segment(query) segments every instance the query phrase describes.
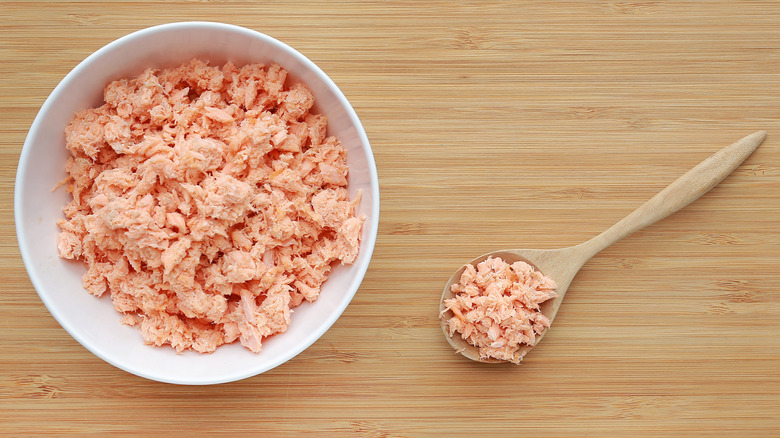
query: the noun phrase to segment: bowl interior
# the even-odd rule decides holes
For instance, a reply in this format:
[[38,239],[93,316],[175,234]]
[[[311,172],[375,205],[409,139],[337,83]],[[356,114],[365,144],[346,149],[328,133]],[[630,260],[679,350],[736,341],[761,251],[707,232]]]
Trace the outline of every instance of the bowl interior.
[[[248,29],[217,23],[192,22],[163,25],[136,32],[113,42],[94,53],[67,75],[44,103],[29,132],[20,158],[15,191],[15,217],[20,250],[32,282],[49,311],[74,338],[99,357],[124,370],[149,379],[178,384],[206,384],[228,382],[262,373],[292,358],[318,339],[335,321],[347,306],[357,290],[368,266],[377,234],[379,207],[377,172],[367,137],[351,106],[332,81],[305,57],[277,40]],[[313,303],[305,303],[295,309],[287,332],[267,339],[260,354],[255,354],[237,344],[222,346],[210,355],[188,352],[177,354],[169,347],[160,348],[144,345],[138,329],[119,324],[120,314],[114,311],[109,297],[97,299],[83,289],[80,278],[86,270],[81,263],[59,259],[56,247],[57,221],[70,196],[64,189],[51,190],[65,177],[64,164],[68,156],[63,131],[77,110],[101,105],[103,88],[112,80],[138,75],[146,68],[174,67],[195,57],[209,60],[213,66],[229,61],[239,65],[254,62],[266,63],[275,62],[288,70],[290,79],[305,82],[315,96],[317,111],[328,115],[328,134],[337,136],[348,151],[350,194],[363,191],[359,213],[366,216],[359,257],[353,265],[336,267],[323,287],[319,299]]]

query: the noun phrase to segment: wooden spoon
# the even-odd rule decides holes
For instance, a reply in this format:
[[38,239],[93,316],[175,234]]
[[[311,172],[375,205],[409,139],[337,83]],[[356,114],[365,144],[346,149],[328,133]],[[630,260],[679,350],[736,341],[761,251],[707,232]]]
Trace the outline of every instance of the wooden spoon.
[[[468,263],[475,266],[489,257],[499,257],[510,264],[516,261],[525,261],[555,281],[557,285],[557,297],[542,304],[541,311],[552,322],[574,277],[587,261],[602,250],[621,239],[664,218],[688,205],[715,186],[736,169],[766,138],[766,131],[759,131],[745,137],[711,156],[687,172],[644,204],[607,230],[586,242],[575,246],[559,249],[525,249],[501,250],[485,254]],[[505,361],[491,358],[481,358],[477,347],[466,342],[457,331],[450,337],[447,322],[453,315],[452,311],[445,311],[444,300],[454,297],[450,287],[459,280],[467,265],[464,265],[451,276],[444,289],[440,304],[440,322],[446,338],[454,349],[470,359],[486,363],[497,363]],[[546,331],[537,337],[534,345],[523,345],[520,352],[522,357],[541,340]]]

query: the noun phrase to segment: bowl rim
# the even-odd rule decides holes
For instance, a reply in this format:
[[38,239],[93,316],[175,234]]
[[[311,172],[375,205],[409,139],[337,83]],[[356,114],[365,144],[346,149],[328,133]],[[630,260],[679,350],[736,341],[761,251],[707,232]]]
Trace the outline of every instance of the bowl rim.
[[[315,63],[294,48],[275,38],[253,29],[227,23],[210,21],[178,21],[151,26],[133,31],[109,42],[87,56],[65,75],[45,99],[28,130],[20,153],[14,184],[14,215],[17,243],[23,263],[33,287],[51,315],[76,341],[93,354],[113,366],[134,375],[158,382],[186,385],[206,385],[226,383],[241,380],[264,373],[292,359],[309,347],[326,333],[343,313],[356,294],[370,265],[378,234],[380,207],[378,174],[374,154],[364,128],[354,109],[336,83]],[[89,64],[119,47],[137,38],[184,28],[200,28],[242,33],[266,44],[273,46],[294,58],[324,82],[346,112],[364,150],[371,190],[371,204],[367,207],[373,217],[364,223],[368,228],[361,240],[360,249],[364,263],[352,265],[357,269],[348,286],[349,290],[339,306],[334,309],[321,325],[319,331],[312,332],[299,343],[297,348],[271,361],[264,367],[250,368],[245,371],[199,379],[176,378],[157,375],[133,368],[104,354],[99,348],[79,335],[78,331],[65,322],[65,318],[44,292],[49,289],[38,278],[25,234],[25,224],[22,217],[23,185],[27,172],[31,171],[31,145],[53,105],[71,82],[75,80]]]

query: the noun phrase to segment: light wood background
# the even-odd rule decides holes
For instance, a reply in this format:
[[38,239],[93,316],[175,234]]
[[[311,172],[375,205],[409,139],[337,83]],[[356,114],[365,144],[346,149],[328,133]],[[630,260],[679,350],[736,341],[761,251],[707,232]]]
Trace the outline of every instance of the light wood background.
[[[63,2],[0,1],[0,434],[215,433],[375,437],[452,436],[780,436],[780,430],[780,99],[780,4],[776,1],[505,1],[279,2],[179,1]],[[50,316],[30,284],[16,247],[12,202],[16,164],[28,127],[48,94],[71,68],[105,43],[146,26],[180,20],[213,20],[246,26],[283,40],[320,65],[344,91],[363,121],[375,153],[381,184],[381,222],[375,256],[360,291],[334,327],[308,350],[275,370],[243,381],[211,387],[183,387],[147,381],[107,365],[78,344]],[[576,244],[602,231],[717,149],[760,128],[770,137],[732,176],[686,209],[610,247],[588,263],[574,281],[549,335],[521,366],[484,366],[456,356],[441,334],[436,313],[442,286],[461,263],[490,250],[513,247],[551,248]]]

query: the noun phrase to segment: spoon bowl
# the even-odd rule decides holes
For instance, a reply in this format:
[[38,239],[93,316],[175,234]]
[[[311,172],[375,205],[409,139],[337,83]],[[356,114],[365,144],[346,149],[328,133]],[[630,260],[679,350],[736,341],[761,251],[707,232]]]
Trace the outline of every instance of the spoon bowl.
[[[666,217],[688,205],[718,184],[738,167],[766,138],[766,131],[758,131],[743,138],[717,152],[684,174],[644,204],[604,232],[585,242],[575,246],[558,249],[508,249],[495,251],[479,256],[463,266],[451,276],[445,287],[440,300],[440,323],[446,339],[453,348],[467,358],[484,363],[501,363],[505,360],[481,357],[479,349],[466,341],[456,332],[450,337],[447,321],[454,316],[452,311],[446,309],[444,301],[453,297],[452,285],[457,283],[468,265],[476,265],[490,257],[499,257],[509,264],[522,260],[556,282],[557,296],[541,304],[540,310],[552,323],[575,276],[587,261],[602,250],[621,239]],[[537,336],[533,345],[523,344],[519,351],[521,358],[537,345],[549,329]]]

